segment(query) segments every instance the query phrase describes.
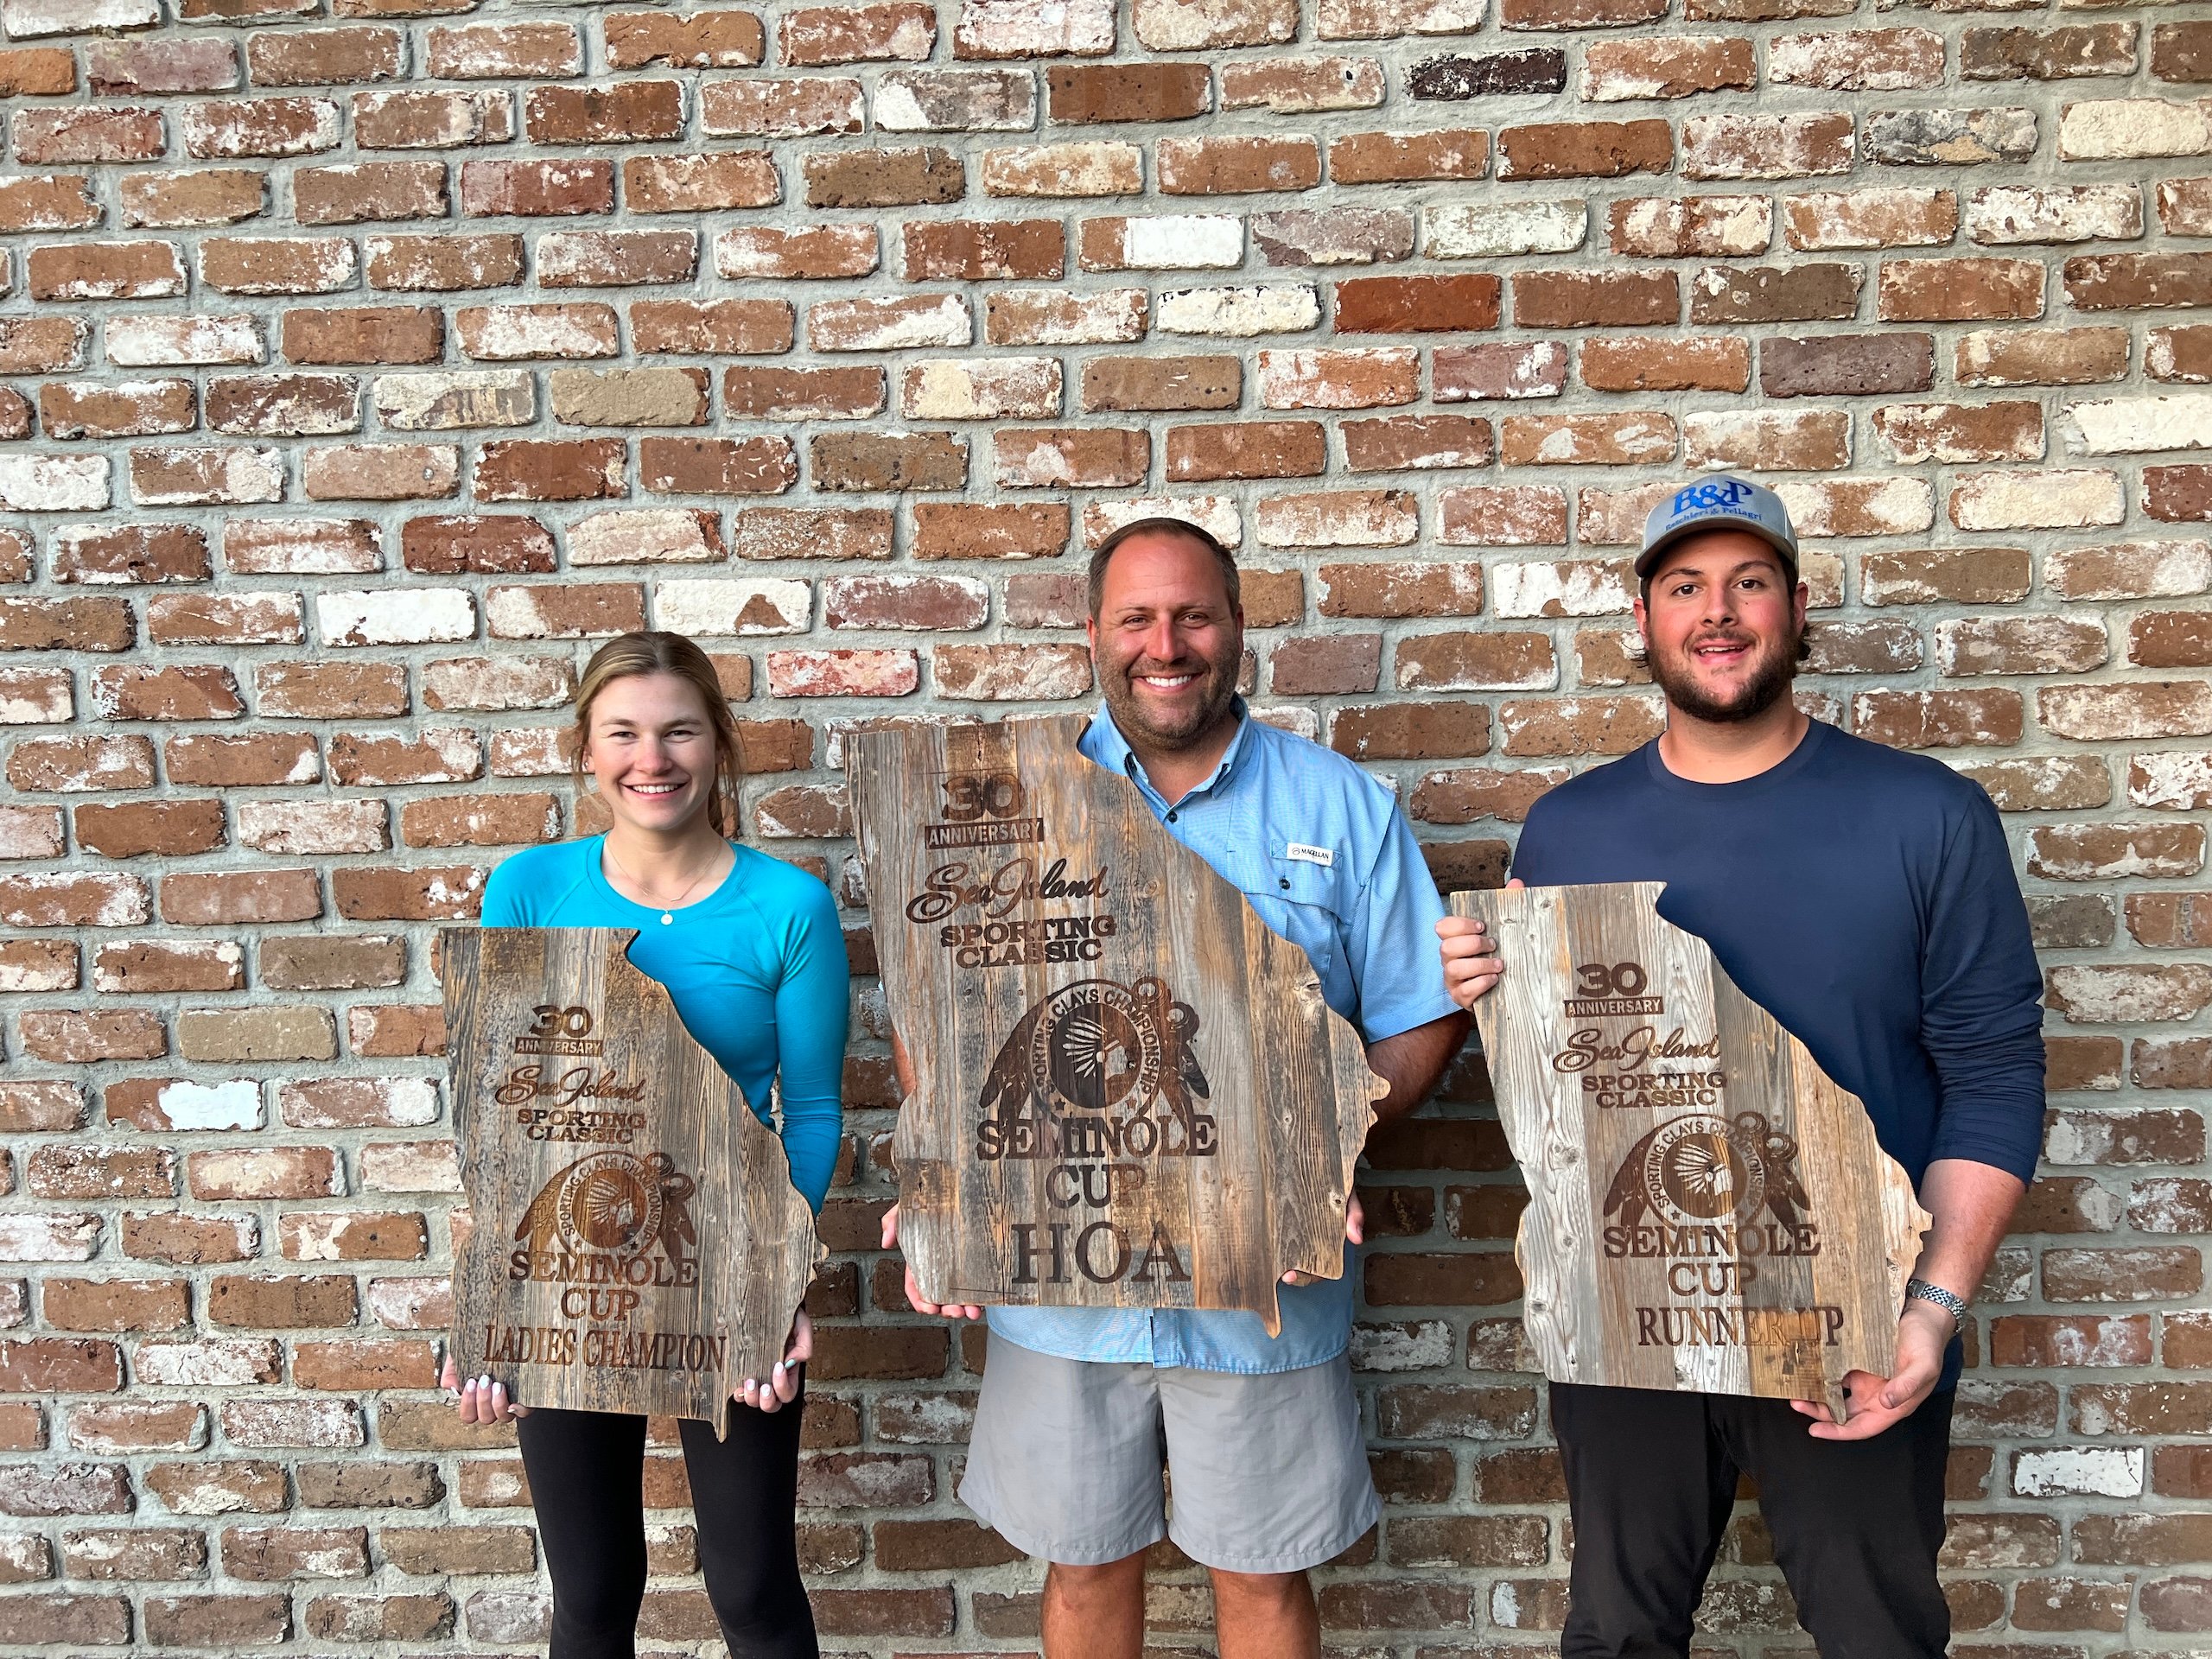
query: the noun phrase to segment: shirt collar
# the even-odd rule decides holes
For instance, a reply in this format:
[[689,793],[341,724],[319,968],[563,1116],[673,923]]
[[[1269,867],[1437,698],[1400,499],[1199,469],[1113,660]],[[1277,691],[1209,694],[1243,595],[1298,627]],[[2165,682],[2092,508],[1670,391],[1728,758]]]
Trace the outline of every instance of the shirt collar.
[[[1149,793],[1158,795],[1140,762],[1103,702],[1086,732],[1084,746],[1099,765],[1127,774]],[[1253,726],[1245,701],[1240,695],[1231,704],[1237,723],[1230,742],[1212,772],[1189,792],[1191,796],[1200,796],[1230,781],[1236,772]]]

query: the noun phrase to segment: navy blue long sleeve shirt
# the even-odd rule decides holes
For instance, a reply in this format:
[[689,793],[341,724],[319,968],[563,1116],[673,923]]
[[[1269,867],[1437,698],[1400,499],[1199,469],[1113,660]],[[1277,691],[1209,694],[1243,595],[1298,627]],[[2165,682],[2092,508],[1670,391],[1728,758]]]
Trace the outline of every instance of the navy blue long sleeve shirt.
[[1918,1184],[1931,1160],[1963,1158],[2031,1179],[2039,1149],[2044,1106],[2040,983],[2025,909],[1995,808],[1981,788],[1935,760],[1884,748],[1815,721],[1797,748],[1777,767],[1742,782],[1714,785],[1681,779],[1667,770],[1656,741],[1548,792],[1529,813],[1512,868],[1529,886],[1656,880],[1669,884],[1657,908],[1668,920],[1707,941],[1737,986],[1802,1040],[1830,1078],[1864,1100],[1881,1145]]

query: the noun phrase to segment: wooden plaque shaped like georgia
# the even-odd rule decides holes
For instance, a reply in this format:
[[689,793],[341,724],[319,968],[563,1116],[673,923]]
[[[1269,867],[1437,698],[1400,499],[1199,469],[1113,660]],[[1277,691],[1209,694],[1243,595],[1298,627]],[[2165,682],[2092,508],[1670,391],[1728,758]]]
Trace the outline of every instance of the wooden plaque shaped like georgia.
[[1368,1068],[1360,1037],[1323,1001],[1317,974],[1302,950],[1267,927],[1233,886],[1159,825],[1132,783],[1091,763],[1075,747],[1085,721],[1064,716],[975,725],[886,726],[845,740],[883,984],[916,1076],[896,1128],[903,1246],[924,1297],[941,1303],[1246,1309],[1278,1332],[1277,1281],[1285,1270],[1340,1277],[1346,1197],[1384,1083]]
[[1452,895],[1454,912],[1482,920],[1498,944],[1504,976],[1474,1007],[1506,1135],[1531,1193],[1517,1236],[1527,1333],[1548,1376],[1558,1382],[1821,1400],[1844,1419],[1843,1377],[1853,1369],[1891,1376],[1904,1289],[1929,1222],[1902,1167],[1880,1149],[1862,1103],[1827,1077],[1802,1045],[1732,984],[1705,943],[1656,914],[1662,883],[1516,888]]
[[793,1188],[781,1140],[752,1113],[739,1087],[685,1029],[665,990],[626,959],[635,929],[448,929],[441,931],[450,1085],[473,1224],[455,1271],[453,1352],[462,1376],[491,1375],[522,1405],[709,1419],[725,1434],[734,1386],[766,1376],[778,1359],[822,1249],[806,1200]]

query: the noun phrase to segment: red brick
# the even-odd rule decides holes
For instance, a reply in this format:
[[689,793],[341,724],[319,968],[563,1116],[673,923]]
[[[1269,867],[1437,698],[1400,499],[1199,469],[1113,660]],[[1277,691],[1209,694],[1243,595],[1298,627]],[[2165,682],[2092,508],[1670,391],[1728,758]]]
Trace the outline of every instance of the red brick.
[[462,213],[474,217],[548,217],[610,213],[614,206],[613,163],[601,159],[556,159],[538,161],[470,161],[463,163],[461,175],[461,206]]
[[523,238],[518,235],[444,236],[370,236],[364,240],[365,270],[370,288],[440,292],[504,287],[519,279],[523,265]]
[[[1719,91],[1748,89],[1756,85],[1757,69],[1750,40],[1742,37],[1704,36],[1669,39],[1648,37],[1635,40],[1592,41],[1584,49],[1581,93],[1586,101],[1608,102],[1654,97],[1681,98]],[[1577,7],[1602,14],[1614,7]],[[1541,11],[1541,5],[1527,5],[1526,10]]]
[[1058,281],[1065,270],[1065,231],[1057,219],[1001,221],[946,220],[910,222],[902,234],[903,274],[906,281],[969,281],[1011,278]]
[[1381,132],[1351,134],[1332,139],[1327,155],[1330,180],[1338,184],[1384,183],[1430,180],[1471,180],[1484,177],[1490,158],[1490,135],[1478,130],[1443,130],[1405,134]]
[[859,132],[863,125],[864,94],[859,80],[820,77],[785,79],[745,77],[707,82],[701,92],[702,128],[709,134],[776,137]]
[[283,321],[282,349],[286,359],[297,364],[435,364],[442,355],[444,332],[442,313],[431,308],[369,307],[286,311]]
[[739,439],[649,437],[640,440],[639,472],[641,488],[657,493],[773,494],[788,488],[797,477],[797,465],[787,439],[763,437]]
[[696,232],[687,231],[563,232],[546,235],[538,244],[538,276],[542,288],[594,287],[665,283],[687,281],[695,274],[697,262]]
[[1293,191],[1311,188],[1320,181],[1321,156],[1318,143],[1307,137],[1215,137],[1208,138],[1162,138],[1155,148],[1159,189],[1169,196]]
[[77,89],[76,62],[67,48],[29,48],[0,51],[0,94],[20,97],[65,95]]
[[1993,259],[1884,261],[1878,287],[1878,314],[1884,321],[1930,321],[2036,318],[2043,314],[2044,268],[2037,261]]
[[1675,157],[1671,127],[1665,120],[1648,119],[1626,122],[1581,122],[1503,128],[1497,135],[1498,176],[1502,180],[1590,177],[1609,178],[1668,170]]
[[937,35],[935,8],[919,0],[868,0],[849,6],[808,8],[790,11],[783,18],[779,35],[781,61],[788,65],[817,67],[861,61],[915,61],[928,59]]
[[349,28],[258,33],[249,36],[245,46],[248,73],[254,84],[261,86],[345,86],[395,79],[403,73],[404,44],[400,30],[387,27],[361,26]]
[[144,162],[160,158],[165,148],[164,117],[157,110],[130,107],[78,108],[32,107],[17,110],[11,123],[14,158],[21,165],[37,167],[91,162]]
[[1166,436],[1166,475],[1170,481],[1184,482],[1237,478],[1315,476],[1324,472],[1325,462],[1325,430],[1315,422],[1268,421],[1213,425],[1170,427]]
[[1498,326],[1503,283],[1500,277],[1486,274],[1353,278],[1335,284],[1335,316],[1338,333],[1426,333],[1494,328]]
[[[429,75],[441,79],[553,78],[579,73],[583,65],[582,44],[575,26],[556,21],[482,23],[434,28],[428,31],[426,63]],[[611,16],[607,22],[611,32],[617,20]],[[617,62],[613,67],[636,67]]]
[[448,211],[445,168],[435,162],[369,162],[321,168],[302,168],[294,170],[291,184],[295,218],[302,226],[444,217]]
[[2063,263],[2063,281],[2069,302],[2080,310],[2194,307],[2212,303],[2212,254],[2189,252],[2150,252],[2071,257]]
[[1518,272],[1512,277],[1514,321],[1518,327],[1538,328],[1636,326],[1675,323],[1681,316],[1681,302],[1674,273],[1636,271],[1615,272]]
[[642,213],[698,213],[769,206],[779,200],[781,187],[766,152],[743,151],[701,156],[662,156],[630,157],[624,163],[623,181],[626,200],[632,212]]
[[1205,114],[1210,107],[1210,75],[1205,64],[1185,62],[1149,62],[1131,64],[1048,66],[1046,77],[1048,121],[1057,124],[1179,120]]
[[1276,696],[1298,696],[1373,693],[1379,683],[1382,639],[1380,634],[1339,632],[1292,638],[1277,645],[1269,658],[1270,687]]
[[486,442],[477,461],[474,486],[478,499],[485,501],[532,501],[617,499],[623,493],[627,448],[620,439],[581,439],[563,441],[513,440]]

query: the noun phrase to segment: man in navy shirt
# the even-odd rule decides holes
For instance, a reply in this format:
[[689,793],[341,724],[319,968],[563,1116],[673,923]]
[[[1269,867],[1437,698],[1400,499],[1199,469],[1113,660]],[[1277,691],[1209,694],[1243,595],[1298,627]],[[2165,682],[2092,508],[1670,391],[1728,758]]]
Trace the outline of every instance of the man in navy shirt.
[[[1655,507],[1644,530],[1635,615],[1668,715],[1660,739],[1553,790],[1531,810],[1513,862],[1516,885],[1664,880],[1661,914],[1709,943],[1730,977],[1803,1042],[1831,1078],[1864,1100],[1881,1144],[1910,1173],[1933,1221],[1901,1312],[1895,1375],[1850,1374],[1847,1423],[1815,1402],[1554,1383],[1550,1401],[1577,1537],[1561,1654],[1573,1659],[1683,1656],[1741,1471],[1751,1475],[1802,1621],[1829,1659],[1937,1659],[1947,1649],[1950,1620],[1936,1575],[1960,1323],[2034,1170],[2044,1113],[2040,987],[2026,915],[1997,811],[1981,790],[1937,761],[1868,744],[1802,714],[1788,695],[1805,645],[1807,592],[1786,508],[1765,488],[1725,475],[1691,482]],[[1511,969],[1476,922],[1450,918],[1438,925],[1452,994],[1468,1007]]]

